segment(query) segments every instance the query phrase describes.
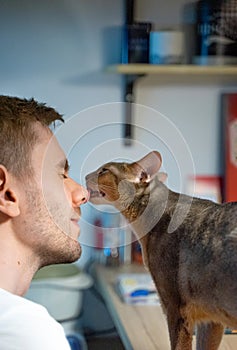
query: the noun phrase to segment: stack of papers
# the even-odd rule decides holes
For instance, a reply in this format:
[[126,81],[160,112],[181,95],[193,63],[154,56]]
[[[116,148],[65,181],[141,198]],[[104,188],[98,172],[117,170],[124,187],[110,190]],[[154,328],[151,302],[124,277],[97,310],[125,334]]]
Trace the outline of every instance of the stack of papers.
[[137,273],[135,274],[122,274],[118,275],[117,279],[117,283],[116,283],[118,291],[124,302],[131,304],[141,304],[146,305],[150,304],[151,305],[160,304],[158,295],[156,289],[155,285],[149,273],[140,274],[142,273]]

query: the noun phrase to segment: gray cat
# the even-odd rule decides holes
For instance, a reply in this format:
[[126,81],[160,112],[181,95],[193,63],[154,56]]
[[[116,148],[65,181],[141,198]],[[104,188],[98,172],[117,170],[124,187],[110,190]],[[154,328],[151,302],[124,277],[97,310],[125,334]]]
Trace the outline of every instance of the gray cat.
[[163,310],[167,318],[171,346],[171,350],[191,350],[194,327],[197,326],[197,350],[215,350],[219,348],[225,326],[237,328],[237,203],[217,204],[211,201],[191,197],[171,191],[164,184],[166,174],[159,172],[161,165],[161,156],[157,151],[153,151],[137,162],[133,163],[108,163],[86,177],[87,186],[90,191],[90,201],[95,204],[111,204],[121,212],[130,224],[141,244],[144,262],[151,274],[160,297]]

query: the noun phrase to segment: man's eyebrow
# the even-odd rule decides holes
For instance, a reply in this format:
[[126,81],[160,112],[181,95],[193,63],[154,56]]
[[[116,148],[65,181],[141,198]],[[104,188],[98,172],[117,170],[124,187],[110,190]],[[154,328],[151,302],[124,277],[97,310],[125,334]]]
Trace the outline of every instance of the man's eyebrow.
[[70,167],[69,163],[67,159],[62,159],[57,165],[58,168],[66,170],[65,171],[65,172],[69,172]]

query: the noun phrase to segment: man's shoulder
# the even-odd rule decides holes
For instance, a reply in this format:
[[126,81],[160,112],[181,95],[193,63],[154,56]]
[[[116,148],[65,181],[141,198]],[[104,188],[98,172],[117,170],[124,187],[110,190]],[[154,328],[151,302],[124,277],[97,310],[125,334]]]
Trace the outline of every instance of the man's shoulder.
[[5,290],[0,288],[0,303],[1,313],[6,310],[9,313],[13,312],[14,313],[22,312],[22,308],[24,311],[24,313],[31,312],[32,309],[32,312],[42,313],[43,315],[48,314],[47,310],[44,307],[25,298],[11,293]]
[[17,296],[1,289],[0,290],[0,307],[1,311],[0,320],[0,350],[2,340],[4,343],[10,339],[17,339],[19,345],[24,346],[24,349],[38,349],[37,345],[42,348],[49,348],[54,345],[54,348],[69,350],[62,326],[50,316],[46,308],[23,297]]

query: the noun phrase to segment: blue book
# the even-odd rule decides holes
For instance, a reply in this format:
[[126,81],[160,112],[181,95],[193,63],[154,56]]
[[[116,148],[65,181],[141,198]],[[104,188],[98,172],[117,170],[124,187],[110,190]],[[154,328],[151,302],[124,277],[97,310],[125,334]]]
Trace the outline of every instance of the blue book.
[[150,274],[146,273],[137,273],[127,274],[123,273],[123,274],[118,275],[116,283],[118,291],[122,299],[126,303],[132,304],[149,305],[160,304],[158,295],[156,289],[155,285]]

